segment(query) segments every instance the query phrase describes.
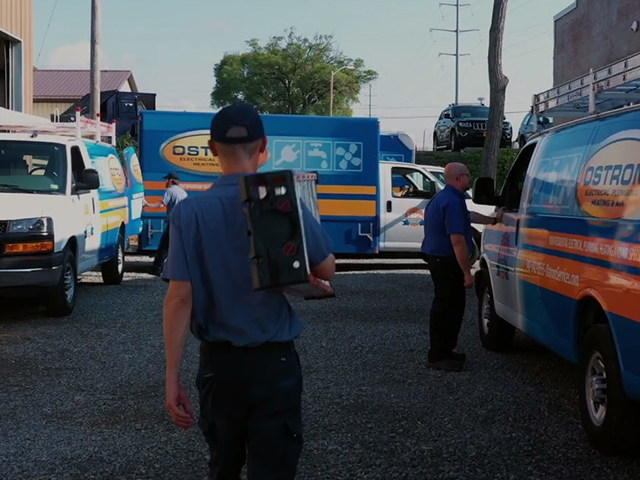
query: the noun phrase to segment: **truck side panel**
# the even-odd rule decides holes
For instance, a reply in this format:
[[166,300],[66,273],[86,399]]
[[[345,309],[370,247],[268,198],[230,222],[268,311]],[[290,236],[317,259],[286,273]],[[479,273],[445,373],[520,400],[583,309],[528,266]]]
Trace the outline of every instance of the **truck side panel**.
[[[374,253],[378,246],[377,239],[378,191],[379,187],[378,144],[379,127],[377,119],[273,115],[264,115],[263,119],[268,137],[267,151],[261,160],[260,172],[290,168],[295,172],[314,171],[319,173],[318,204],[323,225],[333,240],[335,253]],[[176,171],[181,176],[181,184],[190,195],[206,190],[221,173],[218,161],[211,153],[207,144],[212,113],[156,112],[142,112],[141,131],[141,165],[149,202],[156,202],[161,199],[165,189],[162,177],[170,171]],[[165,209],[145,209],[143,216],[144,227],[141,237],[141,249],[156,250],[164,225]]]

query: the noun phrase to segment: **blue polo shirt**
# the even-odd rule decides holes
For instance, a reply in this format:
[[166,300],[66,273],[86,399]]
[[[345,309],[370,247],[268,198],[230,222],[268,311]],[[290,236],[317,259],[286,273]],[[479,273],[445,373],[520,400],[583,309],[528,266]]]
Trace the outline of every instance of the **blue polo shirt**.
[[451,234],[462,234],[465,238],[470,254],[473,250],[471,220],[463,192],[447,184],[444,189],[434,196],[425,209],[424,238],[422,245],[422,252],[429,255],[440,256],[454,256],[455,254],[450,238]]
[[[171,280],[188,281],[192,284],[193,300],[191,331],[196,338],[207,341],[228,341],[237,346],[256,346],[266,342],[283,342],[295,339],[304,328],[304,323],[294,311],[283,293],[271,291],[253,291],[253,285],[250,258],[250,243],[238,183],[242,174],[220,176],[209,190],[199,195],[186,198],[176,206],[171,217],[170,247],[162,278]],[[316,267],[331,254],[330,240],[309,210],[303,206],[303,217],[310,268]]]

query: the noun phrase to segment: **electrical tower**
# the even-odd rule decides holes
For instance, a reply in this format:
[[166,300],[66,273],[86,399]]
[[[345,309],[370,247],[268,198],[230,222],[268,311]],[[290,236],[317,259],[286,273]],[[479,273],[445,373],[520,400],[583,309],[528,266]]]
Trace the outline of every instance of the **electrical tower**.
[[460,0],[456,0],[456,3],[440,3],[439,6],[448,6],[456,8],[456,26],[455,30],[447,29],[431,28],[430,31],[442,31],[456,34],[456,50],[455,54],[449,53],[439,53],[439,56],[453,56],[456,58],[455,75],[455,103],[457,104],[459,100],[459,56],[469,56],[469,54],[460,54],[459,47],[459,38],[461,33],[473,32],[474,31],[480,31],[477,29],[460,30],[460,8],[470,6],[470,4],[460,4]]

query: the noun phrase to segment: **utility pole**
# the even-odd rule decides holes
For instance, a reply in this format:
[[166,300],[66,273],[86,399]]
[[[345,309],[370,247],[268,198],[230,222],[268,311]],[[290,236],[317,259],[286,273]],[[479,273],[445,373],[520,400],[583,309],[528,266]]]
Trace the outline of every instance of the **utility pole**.
[[[90,118],[97,119],[100,112],[100,94],[101,90],[100,86],[101,82],[100,61],[100,18],[101,0],[92,0],[91,7],[91,49],[90,54],[91,58],[90,79]],[[99,132],[97,136],[99,139]]]
[[455,77],[455,103],[458,104],[459,100],[459,56],[469,56],[469,54],[461,54],[459,47],[459,38],[461,33],[473,32],[474,31],[480,31],[477,29],[472,29],[460,30],[460,8],[470,6],[470,4],[460,4],[460,0],[456,0],[456,3],[440,3],[439,6],[448,6],[456,8],[456,26],[455,30],[447,29],[431,28],[430,31],[442,31],[456,34],[456,50],[455,54],[447,53],[439,53],[439,56],[453,56],[456,58]]

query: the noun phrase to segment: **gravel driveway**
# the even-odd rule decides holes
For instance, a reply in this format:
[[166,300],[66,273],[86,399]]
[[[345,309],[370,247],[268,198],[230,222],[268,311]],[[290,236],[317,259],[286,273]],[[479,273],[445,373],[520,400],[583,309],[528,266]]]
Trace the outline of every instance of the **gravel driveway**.
[[[339,298],[315,302],[293,301],[309,325],[298,342],[304,373],[305,447],[299,470],[298,479],[610,479],[640,479],[640,460],[601,457],[588,446],[579,423],[574,367],[523,336],[517,336],[515,350],[502,355],[482,351],[476,332],[476,299],[469,291],[467,314],[459,346],[468,353],[467,371],[459,373],[437,372],[426,368],[427,314],[433,292],[430,280],[424,269],[390,270],[388,264],[378,271],[340,272],[335,282]],[[137,258],[121,287],[102,286],[96,274],[82,279],[79,302],[72,317],[51,320],[29,302],[0,306],[0,479],[204,479],[207,450],[198,429],[185,432],[174,427],[163,407],[164,371],[161,310],[166,284],[142,272],[148,262]],[[183,376],[195,401],[196,341],[189,339]]]

